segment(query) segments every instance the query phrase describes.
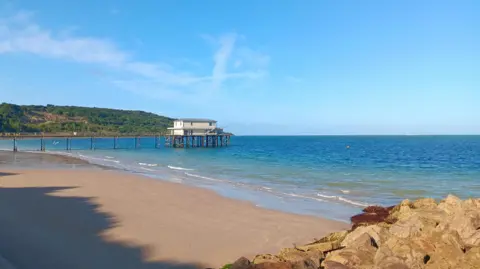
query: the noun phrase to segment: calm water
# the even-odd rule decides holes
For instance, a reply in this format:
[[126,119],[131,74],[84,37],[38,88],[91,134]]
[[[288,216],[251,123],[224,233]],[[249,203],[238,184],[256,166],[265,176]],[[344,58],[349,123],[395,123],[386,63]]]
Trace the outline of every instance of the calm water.
[[[405,198],[429,197],[440,198],[450,193],[463,197],[480,197],[480,136],[364,136],[266,137],[233,137],[231,146],[224,148],[206,149],[202,148],[184,149],[162,148],[154,149],[154,139],[146,138],[141,140],[141,150],[107,150],[113,146],[113,139],[96,139],[96,151],[90,151],[90,139],[73,139],[71,153],[64,153],[65,140],[47,140],[47,150],[79,157],[88,161],[158,178],[212,189],[223,195],[234,198],[248,200],[259,206],[298,213],[325,216],[333,219],[346,220],[365,206],[371,204],[391,205]],[[19,150],[39,150],[39,140],[19,141]],[[120,139],[119,146],[134,148],[134,139]],[[11,141],[0,141],[0,148],[11,149]]]

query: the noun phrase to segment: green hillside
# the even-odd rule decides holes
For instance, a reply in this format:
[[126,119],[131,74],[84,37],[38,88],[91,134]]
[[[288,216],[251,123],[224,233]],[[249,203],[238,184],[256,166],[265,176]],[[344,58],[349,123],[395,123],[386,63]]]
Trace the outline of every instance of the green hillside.
[[120,110],[114,109],[47,105],[48,106],[30,105],[26,106],[3,103],[0,106],[0,133],[38,132],[55,133],[77,132],[88,133],[115,134],[130,133],[128,134],[153,133],[165,132],[166,128],[173,125],[173,119],[142,111]]

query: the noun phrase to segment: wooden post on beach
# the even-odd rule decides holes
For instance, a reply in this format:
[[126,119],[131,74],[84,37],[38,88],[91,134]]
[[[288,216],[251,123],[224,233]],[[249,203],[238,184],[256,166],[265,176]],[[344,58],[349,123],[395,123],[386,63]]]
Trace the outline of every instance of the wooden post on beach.
[[17,152],[18,151],[17,144],[17,140],[15,136],[13,139],[13,152]]
[[45,143],[43,135],[41,139],[40,138],[41,146],[40,151],[45,151]]

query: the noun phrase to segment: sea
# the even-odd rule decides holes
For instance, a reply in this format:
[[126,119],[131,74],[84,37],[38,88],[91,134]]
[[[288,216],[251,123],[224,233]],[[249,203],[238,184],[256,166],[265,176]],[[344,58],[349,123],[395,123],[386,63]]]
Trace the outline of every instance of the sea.
[[[90,139],[75,138],[71,143],[72,151],[66,151],[66,139],[46,139],[46,153],[60,154],[82,159],[91,163],[142,175],[157,179],[207,188],[227,197],[248,201],[259,207],[300,214],[319,216],[347,222],[351,216],[357,214],[367,205],[393,205],[404,199],[415,199],[421,197],[440,199],[451,193],[462,198],[480,197],[480,136],[233,136],[229,147],[207,148],[165,148],[162,140],[160,148],[155,148],[154,138],[142,138],[136,150],[134,138],[120,138],[116,145],[124,149],[113,149],[113,139],[95,138],[95,150],[90,150]],[[39,151],[40,139],[18,141],[18,148],[22,151]],[[0,140],[0,149],[12,150],[12,141]]]

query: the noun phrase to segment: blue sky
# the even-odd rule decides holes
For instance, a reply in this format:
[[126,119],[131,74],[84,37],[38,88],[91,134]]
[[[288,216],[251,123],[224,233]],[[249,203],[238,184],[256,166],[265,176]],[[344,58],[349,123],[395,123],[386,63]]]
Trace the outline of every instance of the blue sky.
[[480,134],[480,3],[476,1],[379,0],[357,1],[332,0],[328,1],[255,1],[251,0],[235,1],[129,1],[125,0],[107,1],[23,1],[0,2],[0,101],[24,104],[62,104],[145,110],[172,117],[207,117],[219,120],[219,124],[238,134]]

